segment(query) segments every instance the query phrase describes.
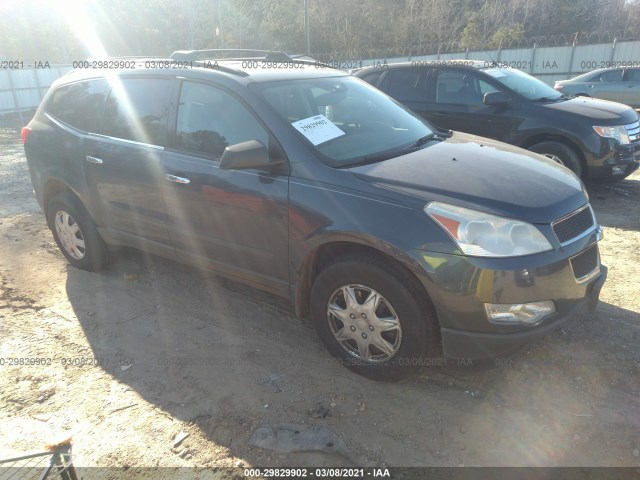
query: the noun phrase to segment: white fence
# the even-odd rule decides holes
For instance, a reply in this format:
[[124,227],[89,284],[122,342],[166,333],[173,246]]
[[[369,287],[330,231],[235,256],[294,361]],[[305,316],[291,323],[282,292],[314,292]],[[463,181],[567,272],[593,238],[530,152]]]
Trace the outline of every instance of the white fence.
[[[555,80],[565,79],[598,68],[610,66],[623,66],[629,64],[640,67],[640,41],[618,42],[614,41],[610,43],[553,47],[538,47],[483,51],[474,51],[406,57],[383,58],[362,60],[363,66],[376,63],[409,61],[467,59],[501,62],[522,70],[552,85]],[[26,111],[36,108],[52,82],[71,69],[71,65],[54,65],[50,68],[26,69],[0,69],[0,116],[9,113],[17,113],[23,125],[28,121]]]
[[495,61],[520,69],[552,86],[556,80],[571,78],[579,74],[600,68],[615,66],[631,66],[640,67],[640,41],[618,42],[614,40],[610,43],[582,45],[571,45],[555,47],[541,47],[480,51],[467,51],[452,53],[405,57],[383,58],[364,61],[363,66],[386,61],[389,63],[394,62],[408,61],[470,59],[490,62]]
[[23,116],[24,112],[36,108],[54,80],[71,70],[71,66],[67,65],[55,65],[47,68],[4,69],[0,70],[0,116],[10,113],[17,113],[23,125],[30,119]]

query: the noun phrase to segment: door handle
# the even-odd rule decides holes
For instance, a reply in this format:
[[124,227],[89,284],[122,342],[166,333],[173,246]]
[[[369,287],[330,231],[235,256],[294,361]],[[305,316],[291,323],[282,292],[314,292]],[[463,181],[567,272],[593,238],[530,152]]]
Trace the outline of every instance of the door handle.
[[166,180],[176,183],[183,184],[188,184],[190,183],[190,179],[169,174],[165,175]]
[[100,165],[101,164],[103,164],[103,160],[99,158],[87,155],[85,158],[87,162]]

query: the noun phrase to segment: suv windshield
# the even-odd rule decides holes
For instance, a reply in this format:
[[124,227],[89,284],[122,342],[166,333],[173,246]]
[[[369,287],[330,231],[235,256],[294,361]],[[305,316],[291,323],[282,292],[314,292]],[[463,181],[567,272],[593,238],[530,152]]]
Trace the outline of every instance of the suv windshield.
[[262,83],[252,86],[259,89],[263,97],[285,121],[313,146],[332,166],[341,167],[384,160],[426,144],[425,139],[431,137],[435,132],[427,123],[370,85],[354,77],[332,77]]
[[491,76],[496,80],[522,96],[530,100],[554,100],[564,97],[559,93],[551,87],[539,80],[517,69],[505,68],[488,68],[483,71]]

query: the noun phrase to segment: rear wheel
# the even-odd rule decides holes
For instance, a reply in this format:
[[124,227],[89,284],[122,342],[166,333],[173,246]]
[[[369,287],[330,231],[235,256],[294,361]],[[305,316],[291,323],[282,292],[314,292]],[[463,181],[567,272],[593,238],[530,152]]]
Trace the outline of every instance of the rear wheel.
[[75,196],[65,192],[57,195],[49,202],[47,210],[48,214],[48,223],[52,231],[55,240],[62,253],[72,265],[83,270],[96,271],[104,267],[108,261],[108,247],[97,231],[95,224]]
[[349,257],[329,265],[318,276],[314,283],[311,294],[311,310],[314,323],[320,337],[330,352],[344,365],[359,374],[375,380],[396,381],[412,375],[423,365],[428,364],[427,357],[438,354],[438,331],[435,313],[424,292],[419,292],[414,280],[407,274],[373,258]]
[[579,177],[581,177],[583,172],[580,160],[572,148],[562,143],[554,141],[544,141],[529,147],[529,150],[543,155],[568,168],[574,172]]

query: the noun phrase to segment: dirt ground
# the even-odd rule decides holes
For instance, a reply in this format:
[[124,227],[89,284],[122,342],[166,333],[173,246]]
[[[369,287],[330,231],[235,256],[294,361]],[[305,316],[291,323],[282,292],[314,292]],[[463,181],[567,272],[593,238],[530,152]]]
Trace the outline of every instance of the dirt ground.
[[[290,304],[278,298],[165,260],[129,250],[120,251],[117,260],[103,273],[88,273],[70,267],[57,248],[34,197],[18,132],[0,130],[0,359],[0,458],[39,449],[47,438],[72,433],[77,466],[316,466],[640,466],[640,171],[618,185],[590,187],[591,200],[606,234],[599,248],[610,273],[595,314],[570,323],[513,357],[482,365],[449,365],[427,368],[419,377],[397,384],[376,383],[357,376],[333,361],[320,343],[309,321],[295,319]],[[264,424],[276,429],[283,424],[298,424],[301,428],[324,427],[345,443],[345,452],[317,451],[280,454],[251,445],[252,434]],[[12,358],[41,359],[46,365],[10,365]],[[189,435],[175,448],[173,439],[182,432]]]

